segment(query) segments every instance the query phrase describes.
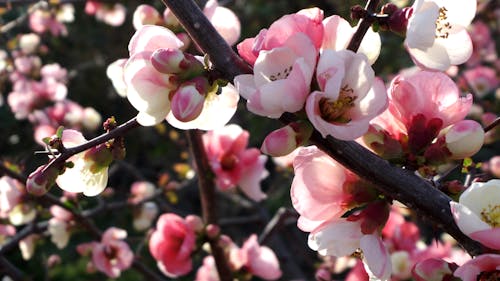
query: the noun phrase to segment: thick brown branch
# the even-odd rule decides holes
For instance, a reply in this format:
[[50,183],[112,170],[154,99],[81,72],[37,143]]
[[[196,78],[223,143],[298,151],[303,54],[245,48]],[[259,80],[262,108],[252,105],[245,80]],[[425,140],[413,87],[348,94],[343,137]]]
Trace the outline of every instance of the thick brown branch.
[[[387,162],[356,143],[337,140],[332,138],[324,139],[316,131],[311,139],[321,149],[348,168],[377,185],[379,190],[385,194],[400,201],[424,216],[450,234],[470,253],[474,255],[482,253],[484,249],[481,245],[463,234],[457,227],[452,218],[449,205],[450,198],[437,190],[423,179],[416,176],[413,172],[404,170],[391,165]],[[226,53],[227,47],[219,48],[226,43],[205,20],[200,20],[205,17],[198,8],[194,9],[195,4],[188,0],[179,1],[171,0],[163,0],[169,7],[176,14],[184,27],[189,30],[192,38],[204,51],[208,53],[212,61],[217,61],[216,68],[223,73],[227,74],[228,78],[234,78],[235,75],[248,73],[248,67],[239,63],[234,64],[233,52]],[[369,27],[369,22],[364,28],[358,28],[359,35],[354,35],[349,48],[354,51]],[[368,3],[367,11],[374,11],[379,1],[373,0]],[[287,123],[291,121],[286,118],[280,119]],[[365,26],[363,22],[359,24]]]

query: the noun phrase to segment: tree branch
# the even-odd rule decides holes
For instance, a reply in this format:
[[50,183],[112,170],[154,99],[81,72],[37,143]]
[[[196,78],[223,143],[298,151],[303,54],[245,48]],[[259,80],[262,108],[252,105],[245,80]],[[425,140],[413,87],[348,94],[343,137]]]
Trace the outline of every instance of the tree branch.
[[[198,177],[198,184],[200,193],[200,197],[202,209],[202,215],[205,223],[217,225],[218,221],[216,211],[216,197],[214,177],[213,171],[212,171],[205,151],[200,130],[188,130],[186,134],[188,138],[190,150],[195,161]],[[218,243],[218,239],[209,239],[209,242],[213,257],[214,257],[219,277],[221,281],[232,281],[232,274],[227,261],[223,248]]]
[[[454,237],[470,254],[475,255],[482,253],[486,249],[480,244],[463,234],[458,228],[453,220],[450,210],[449,202],[452,201],[449,197],[437,190],[423,179],[418,177],[412,172],[391,165],[385,160],[372,153],[365,148],[353,141],[342,141],[331,138],[324,139],[316,130],[312,136],[311,141],[332,157],[357,174],[375,184],[380,191],[386,195],[396,199],[426,217]],[[163,0],[178,18],[181,23],[189,32],[193,40],[198,43],[202,50],[208,53],[212,61],[217,61],[215,67],[221,72],[226,74],[232,80],[236,75],[248,73],[248,66],[240,63],[235,63],[234,52],[225,53],[229,49],[224,41],[216,32],[206,20],[201,20],[204,16],[191,0],[176,1],[172,0]],[[357,43],[369,27],[366,22],[367,29],[359,27],[353,38],[353,43],[349,45],[351,50],[356,50]],[[379,0],[371,0],[367,8],[370,10],[374,10]],[[286,113],[280,120],[286,123],[293,121],[296,117],[290,118]],[[201,33],[200,24],[204,27]]]

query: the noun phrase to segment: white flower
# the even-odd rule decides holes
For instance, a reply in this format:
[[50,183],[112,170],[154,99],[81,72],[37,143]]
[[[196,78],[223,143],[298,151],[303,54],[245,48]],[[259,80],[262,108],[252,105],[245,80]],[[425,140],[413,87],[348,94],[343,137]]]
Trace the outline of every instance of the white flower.
[[461,1],[451,0],[416,0],[412,7],[413,13],[408,22],[405,44],[412,58],[416,64],[423,68],[444,71],[452,65],[457,65],[463,63],[468,60],[472,53],[472,43],[466,28],[474,18],[476,9],[476,0],[465,0]]

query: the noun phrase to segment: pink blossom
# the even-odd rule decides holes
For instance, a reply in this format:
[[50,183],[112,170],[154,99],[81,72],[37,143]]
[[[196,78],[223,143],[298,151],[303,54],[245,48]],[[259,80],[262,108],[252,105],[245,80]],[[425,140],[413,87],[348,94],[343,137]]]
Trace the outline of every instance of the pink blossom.
[[236,263],[241,263],[245,269],[250,273],[265,280],[275,280],[281,277],[282,273],[279,266],[279,262],[276,256],[273,251],[269,248],[265,246],[260,246],[257,240],[257,236],[254,234],[247,239],[238,253],[240,261]]
[[208,19],[219,33],[229,45],[234,45],[239,38],[240,34],[241,25],[237,16],[230,9],[220,6],[219,5],[217,0],[210,0],[206,2],[203,12]]
[[130,199],[128,200],[133,204],[137,204],[144,200],[153,196],[155,192],[156,187],[153,183],[145,181],[137,181],[132,184],[130,189],[131,195]]
[[51,236],[51,240],[59,249],[63,249],[67,244],[70,236],[69,229],[70,224],[73,217],[72,213],[56,205],[50,207],[50,211],[53,216],[49,221],[48,230]]
[[427,259],[420,262],[415,265],[412,270],[412,274],[416,281],[441,281],[447,275],[451,275],[452,272],[448,263],[443,260],[439,259]]
[[493,157],[489,160],[488,165],[489,170],[495,177],[500,178],[500,155],[499,157],[498,155]]
[[467,66],[475,66],[481,63],[481,61],[492,62],[496,61],[498,56],[496,51],[495,42],[491,36],[490,27],[486,23],[481,20],[475,20],[469,27],[469,33],[472,41],[473,47],[473,51],[471,56],[467,62]]
[[0,247],[7,241],[8,237],[14,236],[16,233],[16,229],[14,226],[6,224],[0,224]]
[[498,238],[500,234],[500,223],[498,214],[498,210],[500,205],[500,180],[494,179],[485,183],[475,182],[460,195],[459,202],[450,201],[451,211],[457,225],[463,233],[486,246],[495,249],[500,249],[500,241]]
[[123,24],[125,20],[126,16],[126,8],[123,4],[119,3],[112,4],[102,3],[98,3],[101,5],[96,5],[95,16],[96,19],[105,23],[112,26],[119,26]]
[[486,96],[489,92],[497,88],[499,84],[499,81],[496,74],[495,70],[491,68],[483,66],[478,66],[472,69],[468,69],[463,73],[463,77],[467,84],[471,87],[473,91],[477,96],[478,98],[482,98]]
[[[349,22],[337,15],[334,15],[324,19],[322,23],[324,27],[324,36],[322,42],[321,49],[324,50],[328,49],[336,51],[345,50],[347,47],[353,35],[356,31],[358,26],[352,27]],[[369,29],[363,39],[359,48],[358,52],[366,55],[370,64],[374,63],[380,54],[381,42],[379,34]]]
[[476,0],[470,0],[458,2],[450,0],[416,0],[412,7],[413,12],[408,21],[405,44],[414,62],[422,68],[435,70],[444,71],[452,65],[462,64],[468,60],[472,53],[472,42],[465,28],[469,25],[475,16],[476,6]]
[[239,186],[240,190],[253,200],[258,201],[266,198],[266,194],[261,191],[260,186],[260,182],[263,178],[267,177],[268,173],[264,166],[267,157],[260,154],[259,150],[255,148],[246,148],[248,143],[249,133],[237,125],[231,124],[217,130],[210,131],[203,135],[203,140],[208,159],[212,169],[216,176],[215,180],[218,187],[222,190],[227,190]]
[[88,252],[92,252],[92,265],[98,270],[104,273],[111,278],[115,278],[119,277],[122,271],[129,268],[132,264],[134,257],[133,253],[127,243],[123,241],[127,236],[127,232],[122,229],[111,227],[105,231],[100,242],[92,242],[78,245],[77,249],[79,253],[83,255]]
[[489,272],[492,278],[498,277],[498,273],[500,270],[500,255],[494,254],[484,254],[479,256],[478,256],[456,269],[453,276],[460,278],[464,281],[473,281],[478,280],[479,276],[484,276],[486,281],[490,277]]
[[63,4],[57,9],[50,10],[40,9],[35,10],[33,13],[30,13],[29,20],[29,25],[32,30],[37,33],[44,33],[50,31],[53,36],[60,36],[58,35],[66,36],[68,32],[66,26],[62,23],[73,21],[74,17],[73,15],[74,11],[72,4]]
[[483,129],[481,125],[477,122],[473,120],[461,120],[450,127],[445,133],[446,147],[450,151],[452,159],[463,159],[467,157],[470,157],[476,153],[480,150],[484,142],[484,138],[485,134]]
[[153,257],[158,263],[158,267],[168,276],[172,278],[184,275],[188,273],[192,270],[192,265],[191,254],[194,250],[195,246],[196,238],[195,232],[185,220],[175,214],[168,213],[160,216],[158,220],[156,229],[153,233],[150,239],[149,246],[150,252]]
[[134,213],[133,220],[133,228],[139,231],[143,231],[149,229],[153,221],[156,217],[159,211],[159,209],[155,202],[146,202],[142,204],[141,204],[138,208]]
[[123,75],[124,67],[127,61],[128,60],[123,58],[117,60],[113,62],[107,67],[106,72],[107,77],[110,79],[116,92],[122,97],[126,97],[127,96],[126,92],[127,88],[127,86],[125,83]]
[[323,17],[323,11],[317,8],[312,8],[308,9],[304,9],[294,14],[286,15],[276,21],[268,29],[262,29],[256,37],[246,39],[237,46],[239,54],[245,60],[253,66],[259,56],[261,51],[269,51],[286,45],[286,41],[290,38],[299,33],[306,35],[315,48],[319,50],[323,40],[324,28],[322,23]]
[[25,187],[16,180],[7,176],[2,176],[0,179],[0,218],[4,218],[8,217],[8,213],[18,204],[21,203],[23,197],[25,193]]
[[394,116],[400,122],[405,126],[410,138],[417,142],[415,146],[424,146],[430,143],[437,135],[440,130],[461,120],[466,116],[472,105],[472,95],[469,94],[465,97],[461,97],[459,89],[451,79],[443,73],[437,72],[432,72],[422,71],[409,76],[399,75],[392,81],[389,88],[390,102],[389,110]]
[[317,51],[311,40],[304,33],[295,33],[282,42],[282,44],[269,50],[263,50],[259,52],[254,67],[254,75],[248,74],[238,75],[234,80],[236,86],[241,95],[247,100],[247,108],[252,112],[259,115],[274,118],[278,118],[285,112],[296,112],[302,109],[308,94],[316,62]]
[[316,129],[325,137],[329,135],[342,140],[353,140],[365,134],[368,130],[370,120],[380,114],[387,108],[388,102],[385,87],[381,81],[375,78],[374,73],[366,60],[366,56],[348,51],[340,51],[324,50],[319,60],[316,72],[317,80],[321,90],[313,92],[307,99],[305,108],[308,118]]
[[213,256],[206,256],[203,260],[203,264],[199,268],[197,272],[195,281],[220,281],[219,276],[218,274]]
[[298,226],[301,230],[310,232],[315,230],[332,220],[338,219],[347,211],[356,206],[355,197],[355,185],[359,178],[342,166],[316,147],[312,146],[300,148],[293,162],[295,175],[291,187],[291,199],[294,207],[300,215],[298,222]]
[[302,145],[307,142],[312,133],[313,129],[309,122],[300,122],[293,122],[282,128],[274,131],[268,134],[264,140],[261,147],[261,151],[266,154],[277,157],[287,155],[297,148],[298,146]]

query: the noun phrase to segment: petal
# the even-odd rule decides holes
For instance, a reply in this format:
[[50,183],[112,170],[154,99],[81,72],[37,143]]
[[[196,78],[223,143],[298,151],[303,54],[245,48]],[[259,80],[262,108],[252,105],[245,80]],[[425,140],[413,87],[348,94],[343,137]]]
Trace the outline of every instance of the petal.
[[473,48],[471,39],[466,29],[464,28],[453,28],[450,32],[449,37],[444,39],[440,38],[436,39],[436,43],[441,45],[445,48],[449,58],[452,65],[458,65],[464,63],[469,59],[472,54]]
[[266,198],[268,196],[261,191],[260,181],[268,176],[268,172],[264,166],[268,156],[260,155],[257,161],[253,165],[249,167],[247,166],[238,183],[241,190],[244,194],[253,200],[258,202]]
[[474,232],[469,235],[474,240],[478,241],[485,246],[491,248],[491,249],[500,250],[500,227],[496,227],[496,228],[485,230]]
[[389,253],[379,235],[373,234],[371,235],[364,235],[360,240],[360,247],[363,251],[364,261],[365,266],[368,267],[370,273],[372,273],[379,280],[390,280],[392,269],[392,265]]
[[434,42],[436,30],[436,21],[439,15],[439,8],[434,2],[430,1],[422,1],[420,7],[417,9],[414,8],[413,16],[409,20],[406,35],[405,44],[410,48],[414,48],[423,49],[428,48],[432,46]]
[[327,225],[322,229],[309,235],[308,242],[309,247],[314,250],[317,250],[320,255],[329,255],[339,257],[350,255],[360,247],[360,240],[363,235],[360,229],[360,222],[355,222],[347,221],[343,218],[338,220],[334,221]]
[[181,40],[179,40],[175,34],[167,28],[155,25],[144,25],[139,29],[135,32],[130,41],[128,46],[130,58],[137,53],[146,51],[149,52],[153,52],[157,49],[164,48],[170,48],[179,49],[184,45]]
[[490,229],[492,228],[489,225],[483,221],[474,213],[468,208],[464,205],[452,201],[450,204],[452,214],[456,223],[459,228],[464,234],[469,235],[474,232]]

